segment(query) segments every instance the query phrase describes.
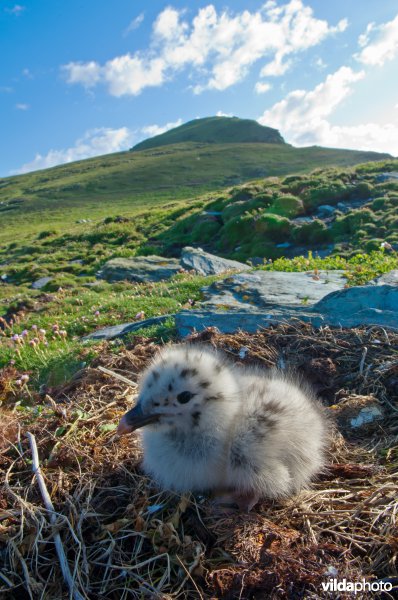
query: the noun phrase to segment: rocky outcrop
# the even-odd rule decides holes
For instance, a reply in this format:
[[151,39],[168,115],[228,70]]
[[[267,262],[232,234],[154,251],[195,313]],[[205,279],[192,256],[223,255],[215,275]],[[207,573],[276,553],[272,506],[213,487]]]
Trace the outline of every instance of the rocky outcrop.
[[31,284],[32,289],[36,289],[39,290],[43,288],[54,279],[51,277],[42,277]]
[[181,266],[187,270],[193,270],[202,275],[222,274],[231,270],[240,271],[250,270],[252,268],[249,265],[236,261],[223,258],[206,252],[200,248],[185,247],[182,251],[181,258]]
[[305,272],[295,273],[257,270],[247,273],[241,273],[214,283],[210,286],[203,289],[205,300],[203,304],[207,309],[212,307],[233,308],[237,310],[261,310],[262,308],[294,306],[309,306],[317,302],[331,292],[343,289],[346,283],[343,271],[331,271]]
[[277,304],[265,306],[261,311],[257,305],[250,305],[242,306],[241,310],[226,307],[220,304],[217,309],[213,306],[213,310],[182,311],[176,315],[176,324],[178,333],[182,338],[195,330],[199,331],[207,327],[217,327],[222,333],[233,333],[241,329],[250,332],[254,332],[261,328],[274,324],[294,319],[308,322],[317,327],[324,325],[338,327],[381,326],[389,328],[398,329],[398,287],[388,285],[355,287],[333,292],[311,306],[283,305]]
[[177,259],[168,259],[157,256],[149,256],[145,257],[121,258],[110,259],[97,274],[97,277],[104,279],[110,282],[121,281],[125,280],[127,281],[143,283],[148,282],[155,282],[167,279],[181,271],[181,265]]
[[193,270],[197,273],[205,276],[224,273],[230,271],[242,271],[252,269],[249,265],[217,256],[206,252],[199,248],[185,247],[182,251],[180,260],[172,258],[165,258],[153,255],[145,257],[117,258],[109,260],[97,274],[97,277],[104,279],[110,282],[121,281],[123,280],[135,282],[155,282],[170,278],[177,273],[183,270]]

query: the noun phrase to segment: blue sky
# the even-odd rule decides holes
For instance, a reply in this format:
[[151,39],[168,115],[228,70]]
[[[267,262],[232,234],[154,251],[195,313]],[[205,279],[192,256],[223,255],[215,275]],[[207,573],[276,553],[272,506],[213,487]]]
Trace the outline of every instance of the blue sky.
[[0,67],[0,175],[25,172],[91,156],[127,149],[142,139],[180,123],[199,117],[221,114],[257,119],[261,123],[278,128],[288,142],[301,146],[313,144],[383,151],[398,155],[398,5],[396,0],[335,0],[331,2],[316,0],[198,2],[122,0],[68,0],[13,1],[0,0],[0,48],[2,59]]

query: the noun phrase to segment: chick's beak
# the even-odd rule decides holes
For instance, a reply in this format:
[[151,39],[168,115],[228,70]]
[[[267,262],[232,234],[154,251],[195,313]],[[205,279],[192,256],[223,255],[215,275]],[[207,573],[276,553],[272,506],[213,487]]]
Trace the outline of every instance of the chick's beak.
[[120,435],[127,433],[130,433],[139,428],[152,423],[156,422],[159,418],[159,414],[146,415],[142,412],[142,408],[139,402],[135,407],[126,413],[121,419],[118,426],[117,430],[117,434]]

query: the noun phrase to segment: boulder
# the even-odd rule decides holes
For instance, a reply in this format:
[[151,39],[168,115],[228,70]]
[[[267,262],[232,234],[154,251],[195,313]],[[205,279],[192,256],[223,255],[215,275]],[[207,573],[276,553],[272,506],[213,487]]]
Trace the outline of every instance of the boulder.
[[389,285],[365,286],[348,288],[340,291],[333,292],[318,302],[313,308],[314,313],[322,314],[329,325],[335,326],[352,327],[363,325],[377,325],[398,328],[398,287]]
[[124,280],[141,283],[148,282],[155,282],[167,279],[181,271],[181,267],[179,261],[173,258],[169,259],[157,256],[149,256],[145,257],[121,258],[110,259],[97,274],[97,277],[104,279],[110,282],[122,281]]
[[258,310],[264,307],[309,306],[315,303],[331,292],[343,289],[346,283],[343,271],[331,271],[307,272],[295,273],[257,270],[249,273],[241,273],[217,282],[203,289],[205,300],[203,304],[207,309],[213,307],[230,307],[238,310],[245,309],[251,310],[254,306]]
[[[183,311],[176,315],[176,325],[178,334],[183,337],[191,333],[195,330],[199,331],[210,326],[218,328],[222,333],[234,333],[240,329],[250,332],[278,323],[291,321],[293,319],[311,323],[315,327],[326,325],[337,327],[377,326],[398,329],[398,290],[397,286],[382,285],[378,286],[355,287],[332,292],[316,303],[309,306],[303,304],[298,305],[296,300],[301,292],[296,289],[296,294],[284,295],[283,290],[279,300],[274,298],[272,303],[261,298],[255,297],[251,289],[244,290],[224,289],[222,295],[212,297],[210,301],[204,303],[205,310]],[[268,301],[272,296],[268,295]]]
[[36,289],[39,290],[46,286],[47,284],[53,280],[53,278],[51,277],[43,277],[41,278],[40,278],[31,284],[32,289]]
[[243,271],[251,269],[249,265],[236,261],[223,258],[206,252],[199,248],[186,247],[182,249],[181,260],[181,266],[187,270],[194,270],[198,273],[204,276],[224,273],[232,270],[239,271]]

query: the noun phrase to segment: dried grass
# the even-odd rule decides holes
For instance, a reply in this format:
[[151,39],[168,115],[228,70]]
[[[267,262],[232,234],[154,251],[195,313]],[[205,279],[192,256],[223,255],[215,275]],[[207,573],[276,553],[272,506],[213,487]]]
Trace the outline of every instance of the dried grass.
[[[100,358],[63,387],[49,390],[46,398],[33,397],[33,405],[44,404],[42,412],[11,413],[12,398],[7,394],[9,407],[0,437],[0,464],[6,474],[0,495],[0,594],[14,599],[37,598],[52,600],[69,597],[54,545],[54,531],[59,533],[78,592],[86,599],[176,598],[322,598],[321,584],[336,570],[338,579],[398,577],[398,528],[397,523],[398,455],[398,334],[378,328],[351,330],[314,329],[306,324],[281,325],[256,334],[221,335],[212,329],[191,337],[193,343],[208,343],[223,349],[236,361],[266,365],[292,366],[311,380],[329,405],[350,394],[375,395],[388,416],[378,429],[358,439],[345,439],[337,431],[330,452],[330,465],[312,489],[282,503],[263,502],[249,515],[234,513],[217,514],[205,498],[183,497],[157,491],[139,469],[141,451],[137,435],[118,439],[107,425],[114,424],[134,400],[134,388],[97,368],[102,366],[134,381],[158,348],[151,340],[140,339],[117,354],[104,342]],[[56,511],[52,519],[45,508],[32,468],[27,431],[36,437],[43,476]]]

